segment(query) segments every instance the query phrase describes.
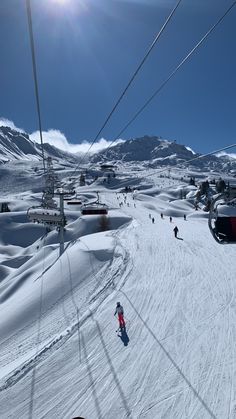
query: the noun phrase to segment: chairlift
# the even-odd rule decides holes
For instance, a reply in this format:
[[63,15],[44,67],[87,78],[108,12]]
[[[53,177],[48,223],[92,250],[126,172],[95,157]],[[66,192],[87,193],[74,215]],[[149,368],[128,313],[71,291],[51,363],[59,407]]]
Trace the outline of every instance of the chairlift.
[[72,197],[69,196],[69,198],[67,202],[67,205],[82,205],[82,201],[80,196],[78,195],[80,194],[77,194],[75,195],[75,190],[74,193],[75,196]]
[[28,217],[30,221],[43,224],[57,227],[64,226],[66,223],[65,216],[57,209],[52,209],[40,207],[32,207],[28,209],[27,214]]
[[72,189],[68,191],[67,196],[66,194],[63,198],[63,200],[73,200],[75,194],[75,190],[72,190]]
[[71,201],[67,201],[67,205],[81,205],[82,203],[82,201],[78,200],[69,200]]
[[108,209],[107,205],[96,202],[95,203],[85,204],[81,207],[81,214],[84,215],[107,215],[108,213]]
[[7,202],[3,202],[1,203],[0,204],[0,213],[9,212],[10,212],[10,210]]
[[221,244],[229,244],[236,243],[236,189],[232,188],[228,188],[230,189],[224,193],[220,194],[212,201],[209,213],[208,225],[212,235],[217,242]]

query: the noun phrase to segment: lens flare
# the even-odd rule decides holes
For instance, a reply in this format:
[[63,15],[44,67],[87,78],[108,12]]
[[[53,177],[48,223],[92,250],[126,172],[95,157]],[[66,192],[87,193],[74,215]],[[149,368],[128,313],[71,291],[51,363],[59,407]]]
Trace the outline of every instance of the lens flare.
[[79,11],[80,12],[86,11],[88,8],[88,6],[86,0],[49,0],[51,1],[46,0],[48,1],[48,5],[58,6],[59,9],[60,7],[60,6],[65,10],[69,10],[75,12],[75,13]]
[[59,4],[64,5],[70,1],[68,0],[53,0],[54,2]]

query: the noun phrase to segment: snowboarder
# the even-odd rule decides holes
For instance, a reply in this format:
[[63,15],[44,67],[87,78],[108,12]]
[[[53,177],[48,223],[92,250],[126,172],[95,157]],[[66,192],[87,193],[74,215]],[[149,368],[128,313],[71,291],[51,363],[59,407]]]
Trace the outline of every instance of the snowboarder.
[[118,318],[119,324],[120,329],[125,329],[124,312],[124,310],[120,303],[121,302],[117,302],[116,309],[114,315],[115,317],[117,313],[118,314]]
[[176,225],[174,229],[173,229],[175,237],[176,239],[177,237],[177,235],[178,231],[179,231],[177,226]]

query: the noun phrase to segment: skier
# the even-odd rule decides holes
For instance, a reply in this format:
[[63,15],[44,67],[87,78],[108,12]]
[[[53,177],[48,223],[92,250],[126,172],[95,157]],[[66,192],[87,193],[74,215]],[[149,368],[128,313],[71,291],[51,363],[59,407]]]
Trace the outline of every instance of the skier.
[[170,215],[170,222],[172,222],[172,217]]
[[154,225],[155,221],[154,217],[152,217],[152,218],[152,222]]
[[186,215],[184,213],[184,219],[186,222]]
[[163,213],[160,214],[162,219],[163,219]]
[[118,318],[119,324],[120,329],[125,329],[124,312],[124,310],[120,303],[121,302],[117,302],[116,309],[114,315],[115,317],[117,313],[118,314]]
[[177,235],[178,231],[179,231],[177,226],[176,225],[174,229],[173,229],[175,237],[176,239],[177,237]]

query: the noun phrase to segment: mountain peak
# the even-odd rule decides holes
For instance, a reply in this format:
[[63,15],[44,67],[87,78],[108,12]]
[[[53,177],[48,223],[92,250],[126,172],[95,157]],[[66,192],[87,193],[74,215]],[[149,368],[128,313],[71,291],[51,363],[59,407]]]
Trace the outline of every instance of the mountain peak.
[[[110,160],[135,161],[141,161],[152,162],[160,159],[159,165],[162,159],[169,160],[169,164],[176,164],[178,161],[192,159],[195,154],[183,145],[178,144],[174,141],[163,139],[159,136],[152,136],[146,135],[142,137],[133,138],[121,143],[120,143],[113,147],[104,150],[93,157],[93,161],[97,161],[102,158]],[[175,155],[176,159],[172,160]],[[167,161],[163,162],[163,163],[167,164]]]
[[[28,160],[33,158],[35,160],[41,160],[42,156],[41,145],[32,141],[27,133],[22,132],[7,126],[0,126],[0,162],[7,162],[13,160]],[[77,161],[76,156],[59,149],[45,142],[44,145],[45,157],[49,156],[53,158],[70,159]]]
[[144,136],[127,140],[120,143],[112,147],[103,150],[91,157],[93,162],[109,162],[114,163],[119,161],[126,162],[143,162],[146,166],[154,168],[156,167],[169,165],[172,166],[185,163],[192,159],[191,165],[200,169],[229,171],[230,170],[236,171],[236,161],[232,159],[219,157],[214,155],[203,157],[196,160],[192,160],[202,155],[196,153],[189,147],[179,143],[175,140],[164,139],[160,136],[156,136],[144,135]]

